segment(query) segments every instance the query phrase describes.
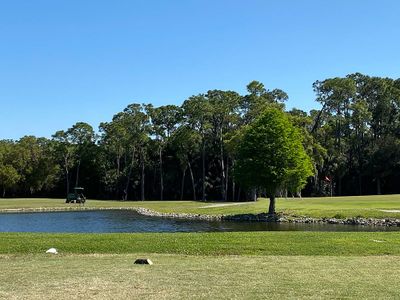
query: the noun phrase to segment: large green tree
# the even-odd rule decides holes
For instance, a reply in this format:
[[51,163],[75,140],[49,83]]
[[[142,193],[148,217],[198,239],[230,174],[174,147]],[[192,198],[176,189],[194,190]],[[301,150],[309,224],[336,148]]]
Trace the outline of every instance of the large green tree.
[[142,201],[145,199],[145,167],[147,156],[147,148],[149,140],[150,127],[149,122],[149,117],[146,113],[145,105],[135,103],[127,106],[124,110],[122,114],[123,123],[126,129],[128,138],[127,143],[130,150],[131,162],[129,165],[127,175],[126,186],[124,192],[124,199],[128,200],[128,192],[133,168],[136,161],[136,156],[139,156],[140,178],[140,197]]
[[164,196],[164,185],[163,162],[163,152],[168,142],[171,135],[175,130],[180,121],[182,113],[181,108],[175,105],[167,105],[154,108],[151,104],[146,106],[146,111],[151,123],[150,126],[151,126],[150,133],[154,135],[158,150],[159,163],[160,187],[160,200],[163,200]]
[[15,158],[18,162],[18,172],[21,177],[21,182],[20,187],[31,195],[36,192],[47,190],[53,187],[59,174],[59,168],[54,159],[52,144],[50,141],[44,138],[37,138],[33,136],[25,136],[15,143],[14,147],[15,149]]
[[18,172],[18,165],[15,158],[15,145],[13,141],[7,140],[1,140],[0,143],[0,186],[2,189],[2,197],[6,197],[5,196],[7,189],[14,188],[20,180],[21,176]]
[[82,162],[85,157],[87,158],[91,151],[90,151],[95,142],[95,134],[92,126],[84,122],[78,122],[68,129],[66,133],[71,144],[74,146],[76,159],[76,169],[75,186],[79,186],[79,178],[81,166]]
[[[211,107],[211,115],[210,117],[211,131],[217,155],[219,161],[220,173],[219,180],[222,199],[223,201],[227,201],[229,177],[229,160],[224,150],[225,135],[231,132],[236,127],[239,122],[239,112],[240,96],[237,92],[230,91],[210,90],[206,95]],[[224,161],[226,156],[226,162]]]
[[180,199],[183,200],[185,178],[186,170],[189,169],[192,186],[193,200],[196,200],[196,193],[195,182],[192,164],[198,158],[200,150],[201,144],[201,137],[198,132],[197,132],[188,126],[182,126],[176,130],[171,137],[171,147],[174,151],[177,158],[182,171],[181,190],[181,194]]
[[189,99],[185,100],[182,105],[184,122],[186,124],[191,128],[199,133],[201,138],[201,145],[202,167],[202,201],[206,201],[206,146],[207,138],[210,134],[211,123],[210,120],[212,113],[212,108],[206,96],[202,94],[198,94],[200,95],[190,97]]
[[280,188],[285,187],[290,191],[295,192],[304,187],[308,177],[312,176],[313,172],[313,167],[310,159],[303,147],[302,142],[302,137],[299,130],[293,126],[285,112],[278,109],[273,108],[267,110],[253,123],[246,128],[242,138],[238,145],[237,154],[237,159],[235,169],[235,176],[240,183],[249,188],[257,188],[265,190],[266,194],[270,199],[270,203],[268,213],[272,215],[275,214],[275,197],[277,192]]
[[115,115],[112,122],[104,122],[100,124],[99,129],[101,135],[99,144],[103,154],[102,169],[102,178],[101,180],[104,185],[105,190],[112,193],[117,199],[121,199],[125,194],[121,196],[122,185],[124,177],[124,172],[123,172],[125,160],[123,158],[127,156],[128,147],[127,146],[128,134],[124,124],[123,114],[121,113]]

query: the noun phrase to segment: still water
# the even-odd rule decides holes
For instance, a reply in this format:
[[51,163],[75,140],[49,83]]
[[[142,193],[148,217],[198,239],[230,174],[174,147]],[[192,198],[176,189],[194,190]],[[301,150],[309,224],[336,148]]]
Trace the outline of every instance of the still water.
[[400,227],[368,226],[317,224],[270,223],[260,222],[211,221],[175,219],[143,216],[133,211],[127,210],[105,210],[101,211],[50,212],[18,213],[0,213],[0,232],[59,232],[82,233],[101,233],[124,232],[215,232],[238,231],[400,231]]

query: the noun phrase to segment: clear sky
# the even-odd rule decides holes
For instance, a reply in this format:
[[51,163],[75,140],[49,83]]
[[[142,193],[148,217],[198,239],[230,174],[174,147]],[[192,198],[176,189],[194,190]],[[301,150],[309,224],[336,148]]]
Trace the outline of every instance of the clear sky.
[[181,104],[187,97],[212,89],[229,89],[244,93],[246,84],[252,80],[262,81],[268,89],[281,88],[289,94],[288,108],[296,107],[307,110],[318,108],[311,85],[315,81],[356,72],[379,76],[400,78],[400,1],[379,0],[317,0],[259,0],[157,0],[128,1],[74,0],[0,0],[0,139],[17,139],[28,134],[50,137],[55,131],[68,128],[78,121],[88,122],[96,129],[101,121],[110,121],[113,115],[131,103],[150,102],[157,106],[165,104]]

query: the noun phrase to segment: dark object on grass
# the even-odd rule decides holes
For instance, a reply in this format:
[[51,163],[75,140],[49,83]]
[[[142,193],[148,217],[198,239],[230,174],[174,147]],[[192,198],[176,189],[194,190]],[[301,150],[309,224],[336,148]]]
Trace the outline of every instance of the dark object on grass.
[[135,264],[146,264],[151,265],[154,263],[149,259],[136,259],[134,263]]
[[85,195],[84,197],[83,192],[84,188],[80,187],[75,187],[74,189],[74,193],[70,193],[68,194],[66,199],[66,203],[79,203],[84,204],[86,200]]

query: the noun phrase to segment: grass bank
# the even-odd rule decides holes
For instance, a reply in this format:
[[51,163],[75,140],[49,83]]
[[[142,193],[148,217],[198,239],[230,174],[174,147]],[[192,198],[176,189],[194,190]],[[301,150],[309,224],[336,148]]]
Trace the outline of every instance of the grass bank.
[[[355,217],[372,218],[400,218],[400,195],[377,195],[373,196],[336,197],[296,198],[281,198],[277,200],[277,211],[287,215],[299,217],[328,218],[351,218]],[[230,203],[212,202],[184,201],[128,201],[124,202],[120,201],[109,201],[89,200],[85,206],[88,208],[110,208],[133,207],[141,207],[150,209],[158,212],[173,213],[183,213],[217,215],[227,215],[257,213],[266,212],[268,207],[268,199],[260,199],[256,202]],[[0,199],[0,210],[15,209],[25,209],[52,208],[67,209],[74,208],[79,209],[79,206],[75,204],[65,204],[63,199]]]
[[42,253],[50,247],[55,247],[63,254],[120,254],[145,253],[215,256],[220,255],[257,255],[268,256],[272,255],[333,256],[396,255],[400,255],[400,232],[226,232],[224,233],[160,233],[104,234],[62,234],[28,233],[0,233],[0,254],[33,254]]

